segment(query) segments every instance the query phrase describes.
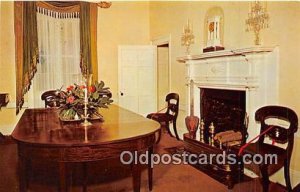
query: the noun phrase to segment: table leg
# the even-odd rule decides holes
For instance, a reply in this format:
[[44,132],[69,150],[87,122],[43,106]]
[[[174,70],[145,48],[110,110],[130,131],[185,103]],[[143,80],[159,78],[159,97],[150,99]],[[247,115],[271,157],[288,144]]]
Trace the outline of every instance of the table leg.
[[83,192],[87,192],[87,162],[84,162],[82,163],[83,167],[83,178],[84,176],[83,181]]
[[18,165],[19,163],[18,167],[19,173],[19,191],[22,192],[26,192],[27,190],[27,178],[26,159],[25,159],[20,156],[19,155]]
[[[140,192],[141,178],[141,169],[139,161],[137,161],[136,165],[133,161],[132,166],[132,172],[133,182],[133,186],[134,192]],[[137,158],[139,159],[140,152],[139,154],[138,152],[138,156]]]
[[66,179],[66,163],[64,162],[59,162],[59,175],[60,179],[59,184],[60,184],[59,188],[60,192],[66,191],[64,192],[67,192],[68,191]]
[[153,172],[152,161],[152,157],[151,159],[153,152],[153,146],[149,148],[148,151],[148,183],[149,191],[152,191],[153,185]]

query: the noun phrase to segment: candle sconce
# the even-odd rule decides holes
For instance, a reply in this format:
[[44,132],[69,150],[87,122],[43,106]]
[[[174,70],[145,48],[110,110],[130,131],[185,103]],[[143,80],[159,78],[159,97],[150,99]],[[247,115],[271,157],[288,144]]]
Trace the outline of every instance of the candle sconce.
[[189,55],[190,55],[190,48],[191,44],[194,44],[194,38],[192,26],[190,24],[189,19],[187,22],[187,25],[184,26],[182,35],[181,40],[181,45],[186,47],[186,54]]
[[266,4],[264,7],[259,1],[255,1],[254,3],[251,3],[251,6],[248,14],[248,18],[245,22],[247,27],[246,29],[247,33],[249,31],[253,31],[255,35],[255,39],[254,41],[255,45],[260,45],[260,30],[266,28],[268,28],[269,19],[269,15],[267,12]]

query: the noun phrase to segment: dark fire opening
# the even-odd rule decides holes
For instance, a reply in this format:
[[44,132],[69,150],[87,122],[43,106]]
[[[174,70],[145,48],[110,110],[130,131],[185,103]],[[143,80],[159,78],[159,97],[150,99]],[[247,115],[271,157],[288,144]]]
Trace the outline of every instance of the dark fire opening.
[[215,126],[215,131],[216,133],[228,130],[232,130],[241,131],[245,129],[244,123],[246,111],[246,96],[245,91],[229,90],[218,89],[200,88],[200,114],[205,123],[205,131],[207,135],[208,128],[211,122],[213,122]]

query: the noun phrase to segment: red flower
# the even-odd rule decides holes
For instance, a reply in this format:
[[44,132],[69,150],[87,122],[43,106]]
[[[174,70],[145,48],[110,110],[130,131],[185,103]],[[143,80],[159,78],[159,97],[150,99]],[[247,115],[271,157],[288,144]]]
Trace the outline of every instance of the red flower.
[[89,85],[88,90],[90,93],[94,93],[96,91],[96,87],[94,86],[90,86]]
[[74,86],[70,85],[71,86],[67,87],[67,91],[70,91],[74,89]]
[[74,102],[75,98],[74,96],[69,96],[66,101],[68,103],[72,104]]
[[85,85],[82,85],[78,88],[83,89],[87,88],[86,87]]

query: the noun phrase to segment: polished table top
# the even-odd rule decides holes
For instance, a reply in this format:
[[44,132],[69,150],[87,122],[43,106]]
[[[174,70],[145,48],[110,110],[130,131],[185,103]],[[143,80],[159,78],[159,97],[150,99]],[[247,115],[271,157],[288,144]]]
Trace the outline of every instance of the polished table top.
[[104,118],[104,122],[98,121],[92,121],[92,125],[86,126],[81,125],[81,122],[61,122],[58,115],[60,110],[51,108],[37,109],[26,109],[24,113],[13,131],[12,136],[16,141],[36,145],[67,146],[76,146],[97,145],[129,140],[148,135],[158,131],[160,127],[159,123],[127,110],[116,105],[110,105],[108,109],[100,109],[100,114],[102,114]]

